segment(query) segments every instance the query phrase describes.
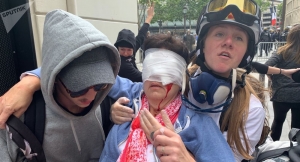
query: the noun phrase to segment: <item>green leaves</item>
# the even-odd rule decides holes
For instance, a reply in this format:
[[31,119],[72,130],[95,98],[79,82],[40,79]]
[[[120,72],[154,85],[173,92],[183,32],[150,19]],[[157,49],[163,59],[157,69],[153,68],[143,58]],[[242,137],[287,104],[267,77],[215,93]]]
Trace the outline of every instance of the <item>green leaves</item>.
[[[153,22],[157,22],[157,20],[168,21],[182,21],[184,16],[183,12],[183,8],[186,4],[188,6],[188,10],[186,14],[187,21],[188,20],[195,20],[198,18],[201,11],[204,5],[206,5],[209,0],[153,0],[150,2],[155,2],[155,15],[152,21]],[[142,4],[149,4],[149,0],[140,0],[139,3]]]
[[[152,21],[151,22],[153,23],[158,21],[156,20],[169,21],[182,21],[184,16],[183,12],[183,8],[186,4],[188,6],[188,10],[186,14],[187,21],[188,20],[197,20],[202,9],[209,1],[210,0],[140,0],[139,3],[145,5],[149,5],[149,1],[150,3],[154,2],[155,4],[155,15]],[[269,1],[259,0],[255,0],[260,7],[262,11],[269,9],[269,8],[271,4]]]
[[283,3],[280,3],[277,7],[277,17],[281,17],[282,15]]
[[255,0],[255,2],[256,2],[259,7],[260,5],[260,8],[262,12],[270,8],[271,3],[269,1],[259,0]]

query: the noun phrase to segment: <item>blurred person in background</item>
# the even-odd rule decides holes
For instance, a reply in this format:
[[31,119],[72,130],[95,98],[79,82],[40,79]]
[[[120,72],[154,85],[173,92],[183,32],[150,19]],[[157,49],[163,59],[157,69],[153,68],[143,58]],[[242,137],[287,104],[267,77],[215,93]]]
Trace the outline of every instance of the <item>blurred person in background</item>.
[[119,51],[121,58],[121,65],[120,70],[118,75],[122,77],[127,78],[134,82],[142,82],[142,75],[138,68],[137,67],[135,61],[135,56],[138,49],[142,46],[144,41],[147,36],[147,35],[152,18],[153,20],[154,14],[154,4],[153,4],[148,8],[147,13],[147,17],[144,24],[139,31],[138,35],[135,38],[135,34],[130,30],[126,29],[121,30],[118,35],[117,40],[114,45]]
[[193,35],[191,34],[190,30],[187,30],[187,32],[183,39],[183,41],[187,47],[190,53],[193,49],[193,45],[195,44],[195,39]]
[[[300,112],[300,84],[295,82],[291,79],[285,76],[281,75],[272,75],[268,78],[270,78],[272,82],[272,87],[271,101],[273,101],[274,116],[274,120],[271,127],[272,133],[271,131],[271,136],[275,142],[276,141],[279,140],[282,132],[282,127],[286,117],[287,111],[291,110],[292,119],[291,124],[291,128],[300,128],[300,116],[299,118]],[[278,68],[283,69],[300,68],[300,26],[296,26],[292,28],[287,36],[287,41],[285,45],[278,48],[277,52],[272,55],[265,64],[269,66],[275,66]]]

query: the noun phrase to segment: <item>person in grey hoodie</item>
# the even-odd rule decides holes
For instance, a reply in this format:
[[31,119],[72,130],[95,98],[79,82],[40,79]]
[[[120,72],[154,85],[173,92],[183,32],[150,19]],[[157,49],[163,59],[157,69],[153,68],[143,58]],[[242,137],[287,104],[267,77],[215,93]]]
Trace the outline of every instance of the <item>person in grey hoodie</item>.
[[[75,162],[98,161],[103,148],[105,138],[102,125],[100,104],[113,85],[120,66],[120,59],[118,51],[109,41],[107,37],[88,22],[76,16],[61,10],[55,10],[48,13],[45,20],[44,29],[42,53],[41,86],[42,92],[45,102],[46,115],[43,147],[47,162],[63,162],[70,161]],[[11,140],[8,132],[4,130],[0,130],[0,152],[1,162],[18,161],[25,158],[21,155],[19,149],[15,143]]]

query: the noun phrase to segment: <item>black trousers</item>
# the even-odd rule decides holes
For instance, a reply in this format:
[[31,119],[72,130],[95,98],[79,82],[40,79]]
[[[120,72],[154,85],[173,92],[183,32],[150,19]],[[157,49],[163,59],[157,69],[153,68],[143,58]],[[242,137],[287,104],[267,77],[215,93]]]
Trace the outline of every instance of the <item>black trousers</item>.
[[260,50],[260,55],[258,56],[262,56],[262,51],[264,50],[266,54],[266,56],[268,56],[269,44],[270,43],[263,43],[262,45],[261,43]]
[[294,128],[300,128],[300,103],[293,103],[281,102],[277,102],[273,101],[274,119],[274,120],[271,127],[271,136],[274,141],[275,141],[279,140],[282,132],[282,127],[284,122],[286,118],[287,113],[291,108],[291,127]]

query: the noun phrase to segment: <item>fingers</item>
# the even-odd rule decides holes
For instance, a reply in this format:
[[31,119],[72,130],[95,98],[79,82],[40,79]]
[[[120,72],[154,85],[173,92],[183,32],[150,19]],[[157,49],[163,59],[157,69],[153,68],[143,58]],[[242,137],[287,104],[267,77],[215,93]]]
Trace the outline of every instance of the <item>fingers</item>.
[[[180,159],[180,161],[195,161],[193,157],[186,148],[179,135],[167,129],[165,129],[163,133],[164,134],[161,134],[157,135],[153,144],[156,149],[155,152],[159,159],[163,162],[163,161],[166,162],[172,161]],[[169,137],[166,135],[171,135],[169,134],[173,134],[173,136]],[[156,133],[161,133],[161,131],[156,131]]]
[[172,148],[169,146],[160,146],[156,147],[156,155],[160,158],[163,156],[167,156],[171,154],[172,152]]
[[143,120],[147,121],[149,125],[147,126],[151,127],[155,127],[155,125],[157,129],[158,129],[163,126],[161,126],[161,125],[156,119],[147,109],[143,109],[142,111],[141,109],[141,116]]
[[146,135],[149,141],[153,142],[154,140],[154,133],[159,129],[163,127],[152,115],[147,109],[143,109],[145,110],[141,110],[140,115],[141,127]]
[[34,76],[26,76],[19,82],[11,88],[2,96],[1,95],[0,106],[0,129],[4,129],[5,127],[5,123],[8,118],[13,113],[16,117],[20,117],[27,109],[31,102],[33,97],[32,96],[35,91],[39,89],[40,85],[39,82],[39,78],[38,78]]
[[129,103],[129,99],[124,97],[120,97],[111,107],[111,117],[112,121],[116,124],[121,124],[125,122],[131,121],[134,117],[134,113],[132,109],[126,106],[122,105],[123,104],[127,104]]
[[151,5],[154,9],[155,3],[156,2],[153,2],[152,1]]
[[[142,111],[141,109],[140,115],[141,127],[150,141],[154,141],[156,135],[164,135],[166,131],[167,132],[166,135],[170,137],[174,136],[174,134],[177,135],[174,130],[173,124],[172,123],[164,109],[161,111],[161,115],[164,123],[166,127],[163,127],[157,120],[147,109],[143,109]],[[150,134],[154,131],[153,135]]]
[[10,115],[14,113],[14,111],[15,110],[11,109],[11,107],[6,105],[5,100],[5,98],[4,97],[0,97],[0,129],[5,129],[6,124],[5,124]]
[[111,117],[111,121],[112,120],[114,124],[122,124],[126,122],[132,121],[133,118],[127,117],[117,116],[113,116],[115,117]]
[[119,103],[124,105],[129,103],[130,100],[128,98],[124,97],[120,97],[117,101]]
[[182,143],[181,137],[176,133],[164,127],[160,128],[160,130],[156,131],[155,131],[154,135],[154,139],[155,139],[153,144],[154,146],[158,146],[162,145],[165,146],[167,145],[172,146],[180,146]]
[[173,125],[168,115],[165,110],[162,110],[161,113],[162,118],[166,128],[170,129],[170,130],[175,132],[174,126]]
[[5,123],[7,120],[9,116],[9,114],[7,117],[7,114],[3,113],[3,102],[2,101],[3,97],[0,97],[0,129],[5,129]]

